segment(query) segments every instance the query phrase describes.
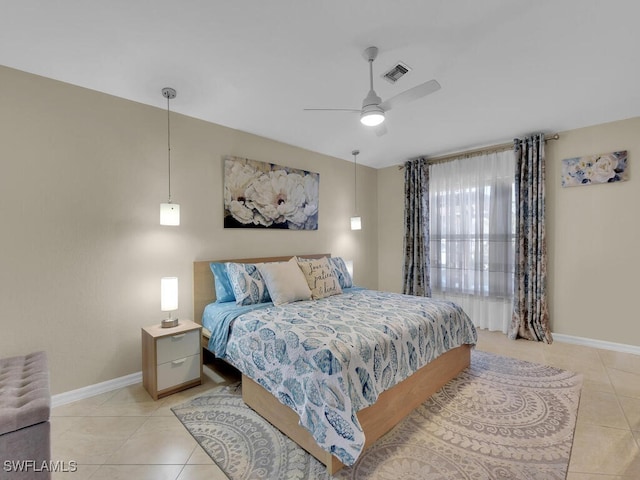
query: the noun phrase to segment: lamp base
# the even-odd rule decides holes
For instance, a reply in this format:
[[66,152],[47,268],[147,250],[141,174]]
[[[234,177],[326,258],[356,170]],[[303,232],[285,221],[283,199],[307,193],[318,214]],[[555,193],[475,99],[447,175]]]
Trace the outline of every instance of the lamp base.
[[161,327],[164,328],[168,328],[175,327],[179,325],[179,319],[175,318],[176,319],[163,319],[161,322]]

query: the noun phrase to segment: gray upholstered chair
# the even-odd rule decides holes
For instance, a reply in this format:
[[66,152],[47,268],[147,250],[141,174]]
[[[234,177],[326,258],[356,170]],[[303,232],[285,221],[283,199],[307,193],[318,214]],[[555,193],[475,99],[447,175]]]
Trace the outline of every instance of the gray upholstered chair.
[[51,459],[50,446],[50,425],[49,421],[51,398],[49,386],[49,375],[47,358],[45,352],[36,352],[29,355],[0,359],[0,478],[9,480],[28,479],[50,479],[50,473],[47,468]]

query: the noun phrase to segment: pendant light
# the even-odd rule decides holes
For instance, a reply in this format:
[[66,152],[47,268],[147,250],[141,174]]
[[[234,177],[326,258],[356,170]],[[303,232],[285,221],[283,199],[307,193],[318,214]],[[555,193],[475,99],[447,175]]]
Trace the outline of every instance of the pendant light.
[[359,153],[359,150],[353,150],[352,154],[354,158],[354,216],[352,216],[350,220],[351,226],[351,230],[361,230],[362,226],[361,217],[357,215],[357,165],[356,158]]
[[162,89],[162,96],[167,99],[167,128],[168,150],[168,202],[160,204],[160,224],[170,226],[180,226],[180,205],[178,204],[172,203],[171,194],[171,154],[170,131],[170,113],[169,104],[170,100],[176,97],[176,90],[168,87]]

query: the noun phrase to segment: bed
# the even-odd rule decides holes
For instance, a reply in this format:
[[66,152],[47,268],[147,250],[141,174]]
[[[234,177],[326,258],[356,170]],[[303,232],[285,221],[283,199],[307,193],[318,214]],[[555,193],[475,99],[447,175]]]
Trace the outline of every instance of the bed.
[[[476,331],[466,314],[454,303],[350,287],[341,289],[341,294],[283,304],[269,303],[236,307],[235,302],[215,303],[216,291],[210,261],[194,261],[194,319],[203,323],[203,347],[242,372],[243,401],[325,465],[329,474],[355,462],[362,451],[391,429],[414,409],[470,364],[470,351],[477,339]],[[293,261],[291,256],[214,261],[219,264],[258,264]],[[315,263],[331,258],[329,254],[297,256]]]

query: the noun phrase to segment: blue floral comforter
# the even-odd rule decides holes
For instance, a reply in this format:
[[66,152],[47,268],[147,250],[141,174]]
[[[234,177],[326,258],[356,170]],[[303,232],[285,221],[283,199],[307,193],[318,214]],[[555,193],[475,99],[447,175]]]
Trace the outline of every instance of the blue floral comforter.
[[334,455],[347,465],[352,465],[363,450],[365,438],[355,412],[375,403],[379,394],[408,377],[421,367],[447,351],[463,344],[475,344],[477,340],[476,330],[467,315],[454,303],[419,297],[367,290],[359,290],[314,301],[303,301],[277,307],[272,305],[242,313],[233,322],[226,347],[225,358],[291,408],[298,413],[301,425],[310,431],[320,446]]

